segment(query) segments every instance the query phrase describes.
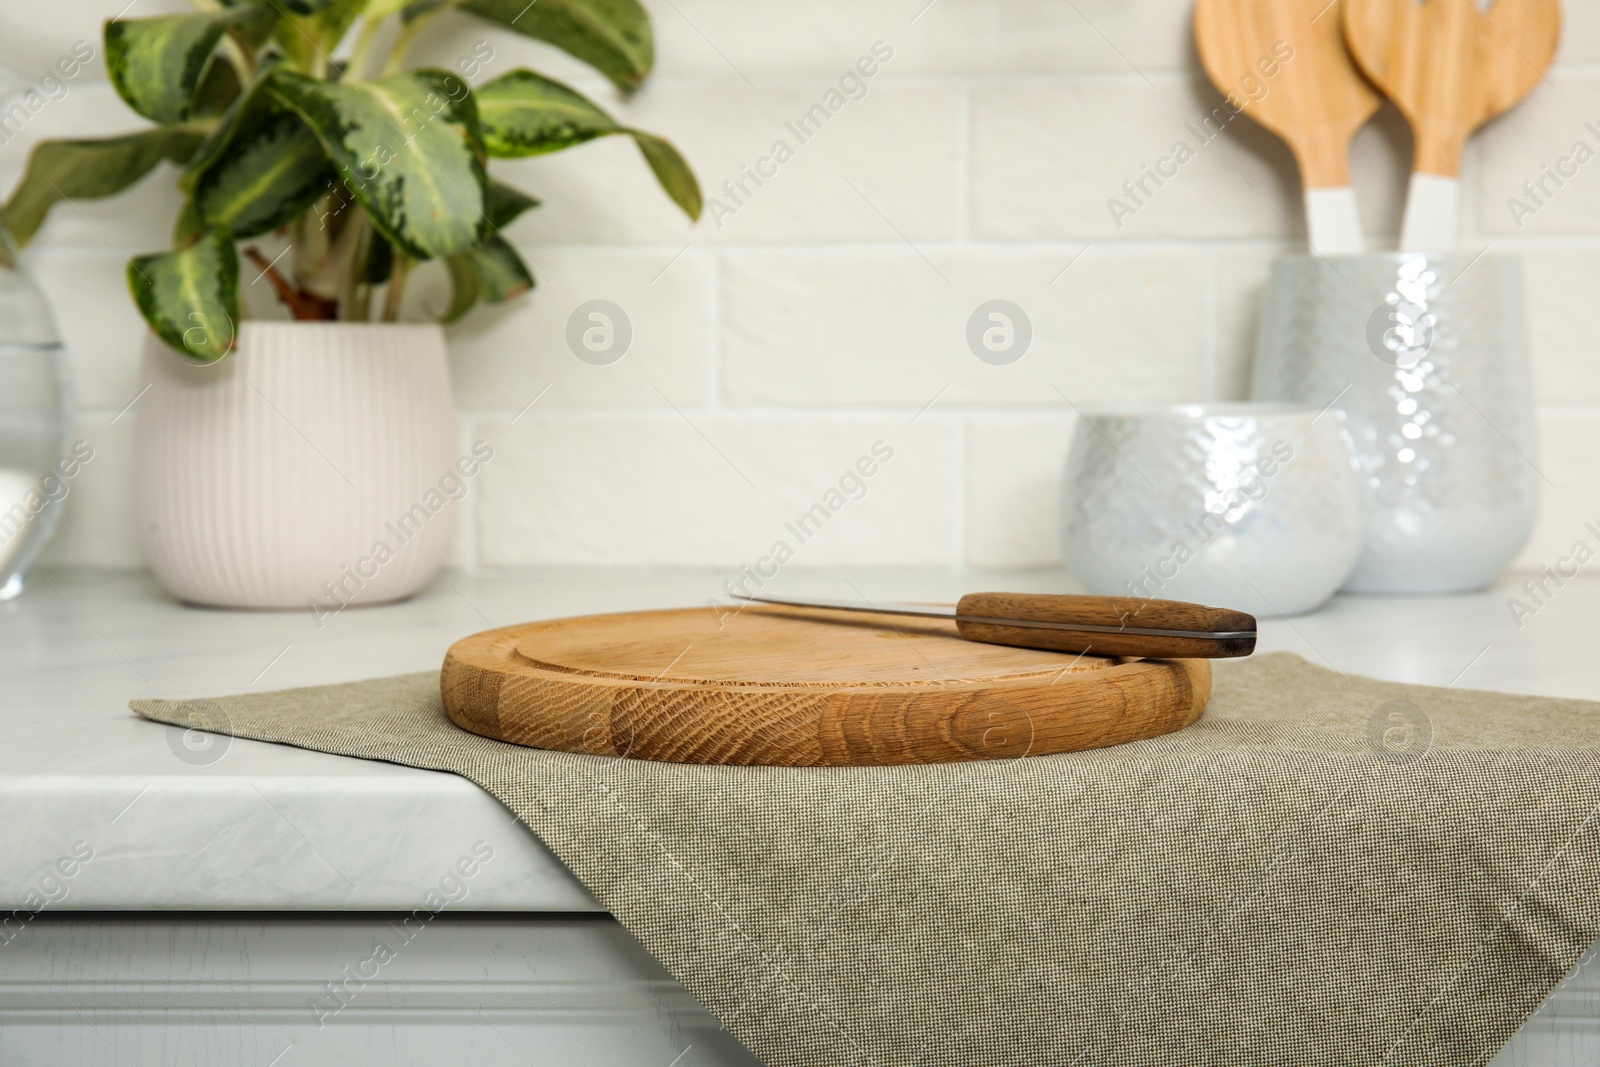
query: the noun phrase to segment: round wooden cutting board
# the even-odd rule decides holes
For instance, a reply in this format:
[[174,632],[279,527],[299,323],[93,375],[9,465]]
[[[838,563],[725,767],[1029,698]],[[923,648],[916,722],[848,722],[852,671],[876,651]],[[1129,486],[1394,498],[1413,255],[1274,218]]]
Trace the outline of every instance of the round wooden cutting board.
[[483,736],[545,749],[672,762],[744,765],[860,766],[1007,758],[1084,750],[1156,736],[1187,726],[1201,715],[1211,691],[1210,664],[1206,660],[1123,661],[968,642],[957,635],[954,622],[809,609],[748,607],[741,610],[692,609],[565,618],[488,631],[456,642],[446,657],[440,681],[445,706],[454,723]]

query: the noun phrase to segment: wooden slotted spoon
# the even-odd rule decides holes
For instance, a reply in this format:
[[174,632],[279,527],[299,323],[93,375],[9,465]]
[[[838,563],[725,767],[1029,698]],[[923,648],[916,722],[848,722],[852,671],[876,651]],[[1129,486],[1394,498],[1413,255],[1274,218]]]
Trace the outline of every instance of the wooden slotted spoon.
[[1201,59],[1211,81],[1237,107],[1289,144],[1304,183],[1309,237],[1313,250],[1323,254],[1361,253],[1365,246],[1354,193],[1350,184],[1349,145],[1356,132],[1374,115],[1381,99],[1350,60],[1340,26],[1337,0],[1196,0],[1195,35]]
[[1349,49],[1363,70],[1402,111],[1415,133],[1415,159],[1401,242],[1402,251],[1449,251],[1457,242],[1461,161],[1466,142],[1479,126],[1516,105],[1543,77],[1556,52],[1561,32],[1560,0],[1496,0],[1484,11],[1472,0],[1344,0],[1343,22]]

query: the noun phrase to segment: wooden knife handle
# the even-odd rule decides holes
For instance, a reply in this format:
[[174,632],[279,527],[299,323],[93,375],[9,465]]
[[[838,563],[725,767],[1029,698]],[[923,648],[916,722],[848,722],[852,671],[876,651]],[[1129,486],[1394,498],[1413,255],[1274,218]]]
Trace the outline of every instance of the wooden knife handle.
[[[1246,613],[1182,602],[1123,597],[997,593],[973,593],[962,597],[957,606],[957,628],[963,638],[984,643],[1097,655],[1154,658],[1231,658],[1251,655],[1255,647],[1256,618]],[[1159,636],[1125,633],[1128,628],[1216,633],[1249,633],[1247,637],[1214,638]],[[1028,627],[983,620],[1011,620],[1117,628],[1117,632]]]

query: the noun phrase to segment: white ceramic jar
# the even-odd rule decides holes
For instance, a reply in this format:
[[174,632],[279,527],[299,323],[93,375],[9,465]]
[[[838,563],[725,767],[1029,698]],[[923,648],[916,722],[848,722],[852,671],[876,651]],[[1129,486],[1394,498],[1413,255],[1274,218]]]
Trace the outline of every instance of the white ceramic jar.
[[1520,260],[1498,255],[1379,253],[1343,257],[1284,256],[1271,266],[1255,360],[1252,396],[1259,400],[1334,406],[1344,411],[1356,451],[1367,518],[1366,549],[1345,587],[1354,592],[1405,594],[1452,593],[1486,587],[1510,564],[1530,535],[1536,514],[1540,478],[1528,363]]
[[1190,601],[1268,616],[1293,615],[1316,609],[1337,590],[1354,566],[1363,542],[1361,499],[1341,413],[1294,405],[1199,404],[1084,413],[1079,420],[1065,470],[1061,503],[1062,550],[1065,563],[1092,593]]
[[151,337],[142,364],[149,391],[138,401],[136,440],[137,495],[141,539],[148,563],[169,592],[188,603],[247,608],[337,608],[399,599],[417,592],[437,574],[450,540],[453,520],[454,416],[443,333],[437,325],[247,322],[241,324],[237,350],[215,364],[198,365]]

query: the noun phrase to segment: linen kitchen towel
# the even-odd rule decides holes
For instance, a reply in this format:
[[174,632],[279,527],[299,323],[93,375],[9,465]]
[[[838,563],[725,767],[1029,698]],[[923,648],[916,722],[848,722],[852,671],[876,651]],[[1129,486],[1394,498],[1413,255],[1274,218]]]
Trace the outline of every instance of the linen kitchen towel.
[[1199,723],[1173,735],[1105,750],[986,763],[863,769],[735,768],[662,764],[528,749],[466,733],[445,717],[435,673],[201,701],[135,701],[134,709],[151,720],[461,774],[502,800],[693,994],[770,1067],[989,1065],[1448,1065],[1486,1063],[1600,935],[1600,704],[1392,684],[1321,669],[1287,653],[1216,665],[1213,701]]

